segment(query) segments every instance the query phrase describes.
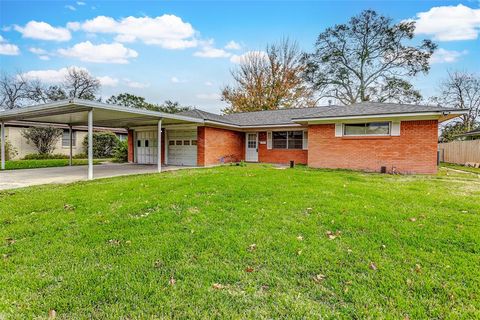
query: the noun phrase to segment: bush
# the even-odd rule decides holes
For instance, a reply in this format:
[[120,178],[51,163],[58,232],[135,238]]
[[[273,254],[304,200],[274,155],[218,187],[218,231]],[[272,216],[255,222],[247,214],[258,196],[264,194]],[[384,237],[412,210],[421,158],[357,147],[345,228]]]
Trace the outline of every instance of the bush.
[[85,153],[81,153],[74,155],[73,158],[76,159],[87,159],[88,157],[89,156]]
[[[15,157],[18,153],[17,151],[8,140],[5,140],[5,160],[10,160]],[[0,141],[1,143],[1,138]]]
[[127,162],[128,160],[128,142],[126,141],[119,141],[119,142],[115,150],[114,157],[114,161],[117,162]]
[[[112,157],[116,149],[116,148],[120,141],[114,133],[110,132],[95,132],[93,135],[93,158],[107,158]],[[88,134],[83,141],[84,150],[88,150]]]
[[49,154],[53,152],[56,146],[58,139],[62,136],[63,130],[58,128],[50,127],[32,127],[22,130],[22,136],[26,139],[28,143],[32,143],[37,150],[39,154]]
[[23,160],[37,160],[56,159],[68,159],[69,157],[69,156],[62,154],[44,154],[36,153],[34,154],[28,154],[23,157]]

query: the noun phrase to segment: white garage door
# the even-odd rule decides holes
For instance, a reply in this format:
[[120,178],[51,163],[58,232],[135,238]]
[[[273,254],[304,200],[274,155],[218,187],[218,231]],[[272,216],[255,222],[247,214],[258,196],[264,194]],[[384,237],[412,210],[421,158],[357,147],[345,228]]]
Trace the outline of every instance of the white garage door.
[[137,163],[142,164],[157,164],[157,131],[136,131],[136,148],[137,152],[136,153]]
[[168,142],[168,164],[173,165],[178,165],[195,166],[197,163],[197,130],[168,130],[167,134]]

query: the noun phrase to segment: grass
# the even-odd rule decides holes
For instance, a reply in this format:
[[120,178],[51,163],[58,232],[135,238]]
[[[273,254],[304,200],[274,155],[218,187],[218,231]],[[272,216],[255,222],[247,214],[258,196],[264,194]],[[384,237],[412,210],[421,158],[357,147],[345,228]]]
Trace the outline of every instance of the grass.
[[50,309],[56,310],[59,319],[220,318],[428,318],[446,319],[480,318],[480,179],[476,176],[442,170],[438,176],[396,176],[298,168],[281,170],[266,166],[249,166],[243,167],[230,166],[105,179],[64,185],[50,185],[0,192],[0,203],[0,314],[7,319],[46,318]]
[[[69,165],[69,159],[45,159],[41,160],[10,160],[5,162],[5,170],[28,169],[36,168],[53,167],[60,167]],[[72,165],[88,165],[88,160],[86,159],[72,159]],[[99,164],[100,160],[95,159],[93,164]]]
[[442,163],[441,166],[447,168],[458,170],[460,170],[468,172],[480,174],[480,168],[469,167],[461,165],[449,163]]

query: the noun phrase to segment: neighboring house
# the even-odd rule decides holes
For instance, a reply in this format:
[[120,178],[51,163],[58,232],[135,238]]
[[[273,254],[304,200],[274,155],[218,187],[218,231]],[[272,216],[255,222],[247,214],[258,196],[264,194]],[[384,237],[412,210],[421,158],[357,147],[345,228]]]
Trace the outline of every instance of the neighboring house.
[[[162,163],[169,165],[208,166],[224,163],[240,161],[287,164],[291,161],[317,168],[339,168],[372,171],[431,174],[437,171],[438,124],[464,113],[463,110],[442,108],[438,106],[431,106],[377,103],[360,103],[349,106],[335,106],[294,109],[286,109],[219,115],[196,109],[176,114],[198,120],[190,124],[168,125],[162,131]],[[139,127],[129,129],[129,161],[141,164],[157,164],[157,131],[155,127]]]
[[475,140],[480,139],[480,127],[476,129],[465,133],[463,134],[458,135],[458,137],[462,140]]
[[[29,154],[38,153],[34,145],[28,142],[22,135],[22,130],[26,129],[32,126],[51,126],[51,124],[41,123],[32,124],[31,122],[23,121],[11,121],[5,123],[5,130],[6,140],[10,142],[16,152],[14,159],[21,159]],[[72,132],[72,151],[73,155],[85,153],[83,142],[87,134],[87,128],[84,126],[74,126]],[[54,125],[54,126],[63,130],[63,135],[57,141],[53,154],[60,154],[69,155],[70,148],[69,147],[70,140],[69,135],[69,127],[66,125]],[[96,127],[94,131],[112,131],[122,140],[126,140],[127,136],[127,131],[124,129],[115,129]]]

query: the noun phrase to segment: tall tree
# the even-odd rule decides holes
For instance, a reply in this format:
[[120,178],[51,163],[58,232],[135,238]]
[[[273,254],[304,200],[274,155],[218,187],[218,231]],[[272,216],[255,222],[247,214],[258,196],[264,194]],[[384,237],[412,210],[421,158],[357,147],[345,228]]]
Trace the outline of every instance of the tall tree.
[[472,130],[475,126],[476,122],[480,120],[480,76],[475,74],[462,71],[457,71],[453,72],[448,72],[448,76],[441,84],[439,90],[439,96],[432,98],[433,101],[444,106],[461,109],[467,109],[468,113],[459,118],[463,126],[456,126],[456,128],[463,128],[464,132]]
[[106,103],[115,104],[133,108],[143,109],[168,113],[177,113],[183,111],[187,111],[193,108],[186,106],[181,106],[178,102],[174,102],[169,100],[166,101],[162,104],[155,104],[147,102],[145,98],[128,93],[122,93],[117,95],[113,95],[105,101]]
[[23,106],[28,104],[29,99],[30,85],[28,79],[20,73],[16,75],[11,75],[3,74],[0,78],[0,107],[7,109],[12,109]]
[[87,100],[95,100],[98,98],[96,96],[99,92],[101,86],[99,80],[94,77],[86,70],[72,67],[70,69],[69,67],[63,83],[63,88],[69,98],[75,98]]
[[223,87],[221,99],[231,105],[222,111],[228,113],[286,108],[305,107],[313,106],[315,102],[312,96],[312,92],[303,78],[303,74],[306,65],[302,59],[302,54],[296,42],[285,39],[278,43],[267,45],[266,51],[251,52],[241,58],[238,68],[232,70],[231,74],[235,85]]
[[315,47],[315,53],[306,55],[307,67],[306,78],[318,91],[319,98],[333,98],[346,105],[364,101],[416,103],[421,99],[420,91],[415,90],[408,79],[420,73],[426,74],[430,69],[429,60],[437,46],[431,40],[424,40],[417,46],[405,44],[414,37],[415,21],[404,21],[394,25],[391,18],[380,15],[372,10],[366,10],[356,16],[352,17],[348,23],[336,25],[327,29],[318,36]]
[[50,127],[31,127],[21,131],[22,136],[34,145],[37,150],[39,154],[48,154],[52,153],[55,148],[55,146],[62,134],[63,130],[58,128]]

